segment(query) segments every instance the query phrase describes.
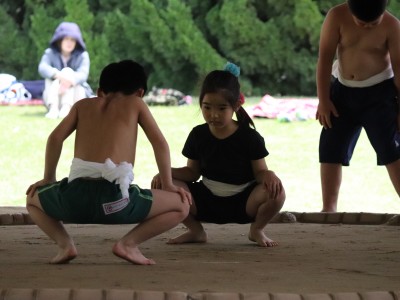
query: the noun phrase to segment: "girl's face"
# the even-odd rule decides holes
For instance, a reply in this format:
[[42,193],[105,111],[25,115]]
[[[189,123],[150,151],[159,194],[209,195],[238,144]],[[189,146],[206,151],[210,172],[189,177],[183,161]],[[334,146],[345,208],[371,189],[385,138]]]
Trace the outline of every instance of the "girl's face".
[[220,129],[224,128],[229,125],[234,124],[233,117],[234,110],[227,100],[219,93],[208,93],[204,95],[204,97],[201,106],[203,117],[210,127],[216,129]]
[[70,37],[66,36],[68,37],[64,37],[61,42],[61,52],[65,54],[70,54],[75,49],[76,45],[76,41],[74,38]]

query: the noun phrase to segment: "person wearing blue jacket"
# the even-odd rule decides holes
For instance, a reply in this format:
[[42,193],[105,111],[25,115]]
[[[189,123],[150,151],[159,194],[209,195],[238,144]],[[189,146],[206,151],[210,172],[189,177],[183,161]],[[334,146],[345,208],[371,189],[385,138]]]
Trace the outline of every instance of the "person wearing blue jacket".
[[79,27],[76,23],[68,22],[63,22],[58,25],[50,42],[49,48],[45,50],[38,67],[38,72],[45,80],[45,87],[43,93],[43,97],[44,103],[48,110],[46,117],[51,118],[64,118],[69,112],[73,104],[79,100],[86,97],[91,97],[93,93],[87,81],[90,68],[90,59]]

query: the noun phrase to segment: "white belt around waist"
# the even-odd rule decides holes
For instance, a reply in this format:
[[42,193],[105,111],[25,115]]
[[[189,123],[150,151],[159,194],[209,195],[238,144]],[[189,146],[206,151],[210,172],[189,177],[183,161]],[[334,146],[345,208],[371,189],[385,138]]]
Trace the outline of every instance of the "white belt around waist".
[[227,197],[232,196],[241,192],[251,185],[254,181],[249,182],[244,184],[238,185],[229,184],[212,180],[207,178],[203,176],[202,181],[204,184],[214,195],[222,197]]

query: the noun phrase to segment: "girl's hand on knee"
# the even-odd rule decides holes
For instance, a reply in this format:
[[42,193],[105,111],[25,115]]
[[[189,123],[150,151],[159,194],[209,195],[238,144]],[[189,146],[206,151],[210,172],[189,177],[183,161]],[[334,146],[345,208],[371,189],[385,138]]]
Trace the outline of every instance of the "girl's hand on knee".
[[265,172],[263,184],[265,189],[269,194],[272,199],[276,199],[282,191],[283,187],[281,180],[277,177],[273,171],[267,171]]
[[151,182],[151,188],[156,189],[162,189],[162,185],[160,175],[158,174],[154,176]]

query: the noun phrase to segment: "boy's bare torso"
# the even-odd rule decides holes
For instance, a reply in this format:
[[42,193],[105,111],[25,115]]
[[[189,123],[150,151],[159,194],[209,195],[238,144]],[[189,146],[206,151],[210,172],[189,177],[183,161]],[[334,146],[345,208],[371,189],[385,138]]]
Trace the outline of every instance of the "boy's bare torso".
[[339,32],[339,40],[337,48],[337,55],[339,62],[341,74],[344,79],[359,81],[366,80],[372,76],[380,73],[390,66],[389,45],[388,47],[390,27],[396,22],[394,17],[387,12],[384,13],[379,24],[370,27],[366,26],[364,27],[356,24],[346,3],[335,7],[333,12],[335,15],[336,25]]
[[124,161],[134,164],[138,129],[138,123],[142,105],[145,105],[141,99],[135,96],[125,96],[121,94],[117,94],[107,98],[99,98],[84,99],[78,102],[76,106],[77,119],[74,156],[83,160],[102,163],[109,157],[115,164]]

